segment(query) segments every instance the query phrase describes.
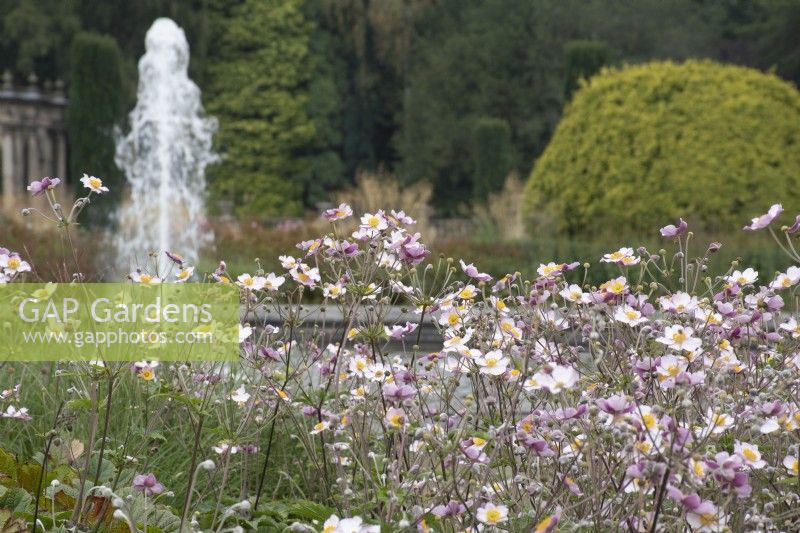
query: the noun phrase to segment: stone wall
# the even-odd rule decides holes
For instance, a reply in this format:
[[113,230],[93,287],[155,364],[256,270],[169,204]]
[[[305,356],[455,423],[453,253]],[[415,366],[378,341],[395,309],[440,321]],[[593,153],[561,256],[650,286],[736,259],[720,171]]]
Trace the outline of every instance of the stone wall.
[[41,89],[34,78],[30,79],[28,85],[23,87],[15,86],[10,74],[5,73],[0,91],[0,194],[5,205],[13,204],[15,196],[24,194],[28,183],[45,176],[58,177],[63,180],[67,178],[66,101],[61,87],[47,84]]

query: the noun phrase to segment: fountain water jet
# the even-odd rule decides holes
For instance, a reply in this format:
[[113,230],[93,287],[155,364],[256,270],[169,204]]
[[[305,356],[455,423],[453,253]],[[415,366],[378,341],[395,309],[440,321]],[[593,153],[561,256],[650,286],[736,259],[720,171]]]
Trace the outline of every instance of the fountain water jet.
[[148,252],[158,252],[161,258],[164,251],[178,252],[189,262],[196,262],[201,248],[212,241],[213,236],[206,223],[204,204],[206,166],[219,158],[212,152],[212,139],[217,127],[216,119],[204,115],[199,87],[188,78],[189,47],[183,30],[170,18],[158,18],[145,35],[145,52],[138,64],[139,77],[136,106],[130,114],[130,132],[117,140],[115,162],[125,173],[130,189],[130,197],[121,207],[117,216],[118,227],[115,242],[119,266],[126,269]]

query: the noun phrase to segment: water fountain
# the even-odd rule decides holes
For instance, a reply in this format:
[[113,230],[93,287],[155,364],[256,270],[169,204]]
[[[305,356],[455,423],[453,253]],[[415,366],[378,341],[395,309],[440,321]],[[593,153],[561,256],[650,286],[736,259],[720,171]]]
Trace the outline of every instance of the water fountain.
[[119,266],[127,271],[134,264],[143,262],[146,252],[158,252],[161,258],[166,250],[180,254],[189,262],[196,261],[201,248],[212,240],[213,236],[206,222],[204,204],[206,166],[219,158],[212,152],[212,138],[217,128],[217,120],[204,115],[199,87],[188,78],[189,47],[183,30],[170,18],[158,18],[145,35],[145,52],[138,64],[139,77],[136,106],[130,114],[130,132],[117,140],[115,162],[125,173],[131,192],[117,214],[118,227],[115,242]]

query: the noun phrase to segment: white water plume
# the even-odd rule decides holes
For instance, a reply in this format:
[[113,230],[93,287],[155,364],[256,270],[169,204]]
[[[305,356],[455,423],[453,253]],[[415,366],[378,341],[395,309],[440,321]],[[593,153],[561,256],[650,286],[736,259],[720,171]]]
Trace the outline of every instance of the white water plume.
[[145,52],[138,64],[139,76],[136,106],[130,114],[130,132],[117,141],[115,162],[126,174],[130,194],[118,213],[118,229],[115,241],[119,265],[124,268],[144,261],[144,253],[155,252],[163,259],[165,251],[181,254],[189,263],[196,261],[202,247],[212,241],[213,236],[205,216],[205,168],[218,159],[212,148],[213,135],[217,128],[217,119],[205,116],[199,87],[188,78],[189,47],[183,30],[170,18],[158,18],[145,35]]

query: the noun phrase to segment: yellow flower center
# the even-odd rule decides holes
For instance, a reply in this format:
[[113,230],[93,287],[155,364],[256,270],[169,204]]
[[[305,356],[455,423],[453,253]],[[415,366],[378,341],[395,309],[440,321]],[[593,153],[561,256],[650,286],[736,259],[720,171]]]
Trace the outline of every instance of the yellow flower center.
[[633,310],[629,310],[625,312],[626,317],[630,320],[634,320],[638,318],[638,312]]
[[497,362],[497,359],[493,357],[489,357],[491,358],[487,358],[485,361],[487,367],[492,367],[496,366]]
[[401,414],[394,414],[389,417],[389,423],[394,427],[398,427],[402,425],[403,421],[403,415]]
[[749,461],[756,461],[758,460],[758,456],[756,452],[749,448],[744,448],[742,452],[742,455]]
[[615,294],[619,294],[623,292],[625,288],[625,283],[624,283],[620,281],[612,281],[608,286],[608,290],[613,293]]
[[716,518],[715,514],[711,513],[705,513],[699,516],[700,520],[700,521],[703,526],[708,526],[712,525],[716,523]]
[[148,284],[152,281],[152,277],[151,276],[146,274],[142,274],[141,276],[140,274],[140,282],[144,284]]
[[494,508],[487,510],[486,515],[487,522],[491,524],[495,524],[501,520],[502,516],[501,512],[497,509]]
[[149,381],[153,379],[154,379],[154,373],[151,369],[147,368],[145,368],[140,372],[139,377],[144,380]]
[[642,419],[644,424],[647,429],[649,429],[653,428],[656,424],[656,418],[653,414],[649,413],[643,415]]
[[87,181],[89,181],[90,187],[98,189],[102,187],[102,182],[99,178],[93,177],[92,177]]
[[552,518],[548,516],[539,522],[536,527],[535,532],[539,533],[544,531],[549,527],[550,527],[552,520]]
[[13,258],[8,259],[7,264],[9,269],[17,269],[21,264],[21,260],[15,257],[11,257]]
[[684,342],[687,338],[686,334],[682,331],[678,331],[678,332],[672,334],[672,340],[675,342],[680,343]]
[[368,221],[368,225],[373,228],[377,227],[380,223],[380,218],[374,215],[369,217]]

